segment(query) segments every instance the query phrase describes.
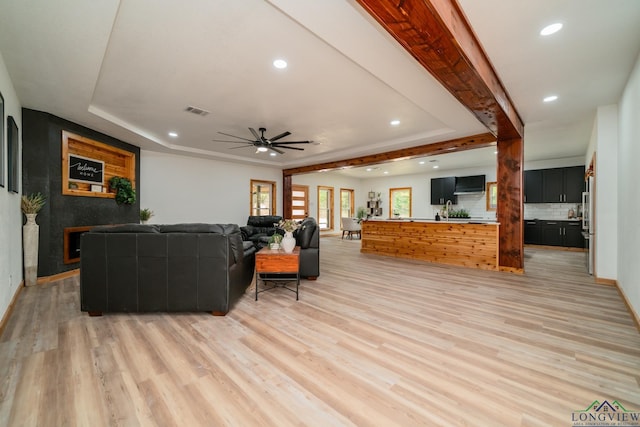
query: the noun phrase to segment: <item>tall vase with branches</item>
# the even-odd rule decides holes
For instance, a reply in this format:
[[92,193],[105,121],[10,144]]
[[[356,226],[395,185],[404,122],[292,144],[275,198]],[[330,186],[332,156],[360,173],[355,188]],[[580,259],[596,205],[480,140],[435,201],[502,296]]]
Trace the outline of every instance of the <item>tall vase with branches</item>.
[[21,209],[27,219],[26,223],[23,226],[23,247],[24,261],[25,279],[24,277],[25,286],[31,286],[36,284],[37,280],[38,258],[39,226],[35,220],[37,215],[45,204],[46,200],[44,196],[40,193],[33,193],[29,195],[23,195],[21,201]]

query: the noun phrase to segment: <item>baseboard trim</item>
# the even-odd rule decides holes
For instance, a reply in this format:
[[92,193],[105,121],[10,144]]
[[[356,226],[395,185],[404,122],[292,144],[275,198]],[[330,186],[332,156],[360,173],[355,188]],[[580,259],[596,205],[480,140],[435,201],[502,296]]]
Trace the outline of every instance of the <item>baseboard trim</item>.
[[37,280],[36,285],[40,285],[75,276],[80,273],[80,269],[74,269],[68,271],[56,274],[51,276],[39,277]]
[[22,280],[17,288],[11,301],[8,306],[6,311],[0,322],[0,335],[1,337],[15,306],[19,295],[24,287],[23,281]]
[[542,249],[559,250],[563,251],[580,252],[587,252],[587,249],[583,248],[568,247],[556,246],[543,245],[529,244],[525,244],[524,247],[527,248],[527,247],[531,248]]
[[611,286],[617,286],[617,281],[614,279],[609,279],[605,278],[595,277],[595,283],[598,284],[606,285]]
[[523,275],[525,273],[524,268],[518,268],[502,266],[499,266],[499,271],[503,272],[507,272],[515,274]]
[[633,320],[638,331],[640,331],[640,317],[636,311],[634,310],[622,288],[619,286],[617,282],[616,282],[615,286],[618,292],[622,298],[624,302],[629,313],[630,313]]

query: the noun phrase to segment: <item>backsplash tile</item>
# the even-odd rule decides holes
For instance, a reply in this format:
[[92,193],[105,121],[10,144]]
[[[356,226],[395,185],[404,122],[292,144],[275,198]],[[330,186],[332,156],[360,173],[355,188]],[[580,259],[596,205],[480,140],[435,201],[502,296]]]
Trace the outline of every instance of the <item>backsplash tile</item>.
[[[529,203],[524,205],[524,219],[568,220],[569,209],[573,209],[577,217],[579,204],[573,203]],[[459,195],[457,204],[453,206],[454,210],[463,208],[467,210],[472,218],[492,219],[496,219],[496,211],[486,211],[486,198],[484,193]],[[432,206],[435,212],[441,206]]]
[[528,204],[524,204],[524,219],[539,219],[560,220],[564,220],[568,219],[569,210],[573,209],[577,217],[579,204],[573,203],[536,203],[532,204]]

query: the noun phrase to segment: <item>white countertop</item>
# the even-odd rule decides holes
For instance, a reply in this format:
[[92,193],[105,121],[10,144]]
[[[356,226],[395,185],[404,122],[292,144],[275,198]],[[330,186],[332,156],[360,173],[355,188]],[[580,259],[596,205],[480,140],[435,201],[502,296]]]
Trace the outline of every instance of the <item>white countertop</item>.
[[446,223],[477,224],[499,224],[495,219],[469,218],[450,218],[448,221],[444,218],[439,221],[431,218],[417,218],[414,217],[410,218],[371,218],[367,221],[378,221],[401,222],[413,222],[436,223]]

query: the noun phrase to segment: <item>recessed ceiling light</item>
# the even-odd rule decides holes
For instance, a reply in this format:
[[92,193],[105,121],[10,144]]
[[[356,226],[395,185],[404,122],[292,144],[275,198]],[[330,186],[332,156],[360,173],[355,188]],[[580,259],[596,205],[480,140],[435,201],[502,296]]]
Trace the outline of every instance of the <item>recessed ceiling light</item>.
[[389,123],[393,126],[398,126],[400,124],[400,120],[394,119],[396,120],[393,120]]
[[545,36],[547,36],[555,33],[561,30],[564,24],[560,23],[555,23],[549,25],[545,27],[540,31],[540,35]]
[[384,174],[388,174],[389,172],[388,171],[384,171]]
[[425,164],[425,161],[420,161],[419,164],[421,165]]
[[498,151],[494,151],[494,154],[498,154]]
[[257,152],[264,152],[268,151],[268,148],[264,147],[257,147]]
[[558,98],[558,96],[556,95],[552,95],[544,98],[543,101],[547,103],[550,102],[556,101]]
[[372,168],[367,168],[366,171],[368,172],[372,171]]
[[279,69],[283,69],[287,67],[287,63],[285,60],[281,59],[277,59],[273,61],[274,68],[275,67]]
[[433,166],[434,169],[438,169],[439,168],[439,164],[438,166],[437,164]]
[[271,156],[275,157],[276,155],[277,157],[277,153],[273,152],[271,152],[270,155]]
[[178,136],[179,135],[175,132],[168,132],[168,134],[170,137],[174,137],[174,138]]

